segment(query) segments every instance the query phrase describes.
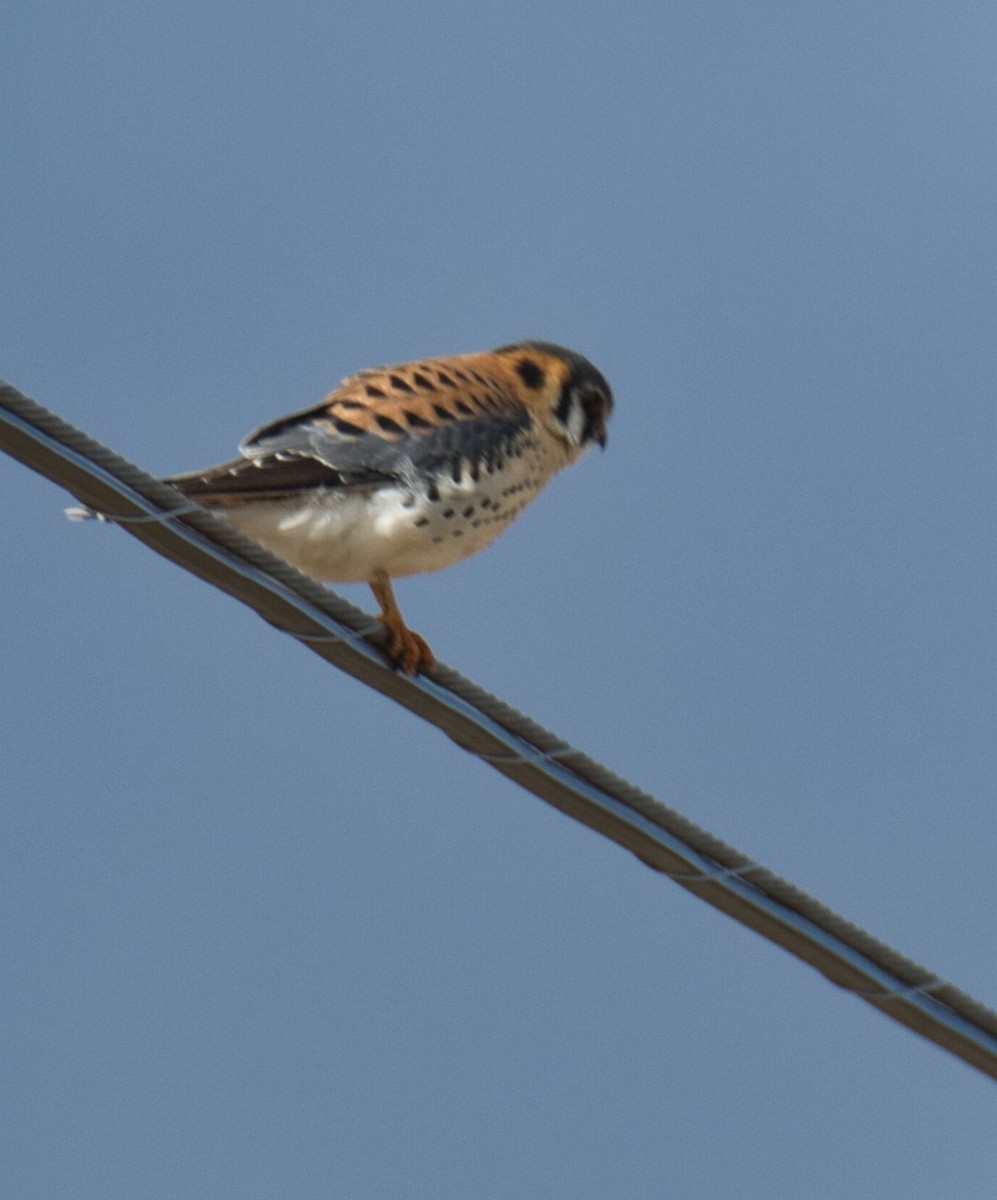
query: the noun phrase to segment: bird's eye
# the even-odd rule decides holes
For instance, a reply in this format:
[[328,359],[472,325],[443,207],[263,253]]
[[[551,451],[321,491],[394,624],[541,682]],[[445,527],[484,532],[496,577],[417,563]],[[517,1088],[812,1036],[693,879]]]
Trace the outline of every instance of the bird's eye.
[[605,418],[607,410],[606,398],[601,392],[588,389],[582,392],[579,398],[584,412],[589,421],[600,421]]

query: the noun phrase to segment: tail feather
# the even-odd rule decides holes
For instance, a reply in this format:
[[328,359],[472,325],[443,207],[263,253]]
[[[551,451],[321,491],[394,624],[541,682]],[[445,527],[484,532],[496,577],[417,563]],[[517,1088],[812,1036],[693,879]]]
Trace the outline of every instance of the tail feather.
[[107,521],[108,519],[105,515],[87,506],[73,506],[65,509],[65,515],[70,521],[79,522],[90,520]]

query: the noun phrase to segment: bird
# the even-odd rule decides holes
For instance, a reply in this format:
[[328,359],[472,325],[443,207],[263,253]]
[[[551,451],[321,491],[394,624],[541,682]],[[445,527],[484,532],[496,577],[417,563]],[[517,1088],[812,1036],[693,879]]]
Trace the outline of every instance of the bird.
[[408,676],[430,671],[436,659],[425,640],[406,626],[392,589],[392,579],[443,569],[485,549],[521,514],[551,479],[595,444],[605,448],[614,396],[605,378],[583,355],[546,341],[522,341],[484,352],[446,356],[363,370],[348,377],[319,404],[264,424],[241,441],[238,459],[208,469],[173,476],[164,480],[312,578],[327,583],[365,582],[378,602],[391,665]]

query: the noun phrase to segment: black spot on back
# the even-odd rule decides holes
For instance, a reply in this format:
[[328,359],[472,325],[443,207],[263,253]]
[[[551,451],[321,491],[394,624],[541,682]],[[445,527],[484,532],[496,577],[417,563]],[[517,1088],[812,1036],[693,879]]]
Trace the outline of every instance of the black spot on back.
[[427,429],[432,428],[432,424],[420,416],[416,413],[409,410],[404,410],[404,416],[411,428],[416,429]]
[[433,409],[438,418],[443,421],[451,421],[455,419],[455,414],[448,409],[438,404],[434,404]]
[[419,387],[430,391],[435,390],[435,388],[431,381],[424,375],[416,371],[413,375],[413,382]]
[[386,432],[392,434],[401,435],[405,433],[404,429],[399,423],[388,417],[381,414],[375,414],[375,419],[380,428]]
[[414,389],[406,381],[396,374],[390,374],[389,381],[393,388],[404,393],[410,394],[414,394]]
[[361,436],[365,433],[364,429],[332,413],[331,419],[337,431],[342,434],[349,436]]
[[386,394],[381,388],[371,384],[367,384],[365,387],[365,391],[368,396],[374,398],[384,398]]

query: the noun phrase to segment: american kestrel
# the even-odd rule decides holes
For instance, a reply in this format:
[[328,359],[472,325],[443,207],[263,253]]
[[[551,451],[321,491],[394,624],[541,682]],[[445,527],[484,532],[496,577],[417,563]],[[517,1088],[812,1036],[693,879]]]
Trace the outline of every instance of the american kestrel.
[[368,583],[380,607],[380,619],[389,633],[388,652],[395,666],[410,676],[434,665],[427,642],[406,627],[392,591],[391,578],[442,569],[484,549],[524,510],[551,478],[595,443],[604,446],[613,397],[605,378],[588,360],[571,350],[541,341],[527,341],[490,351],[370,369],[351,376],[318,405],[271,422],[250,434],[239,446],[241,458],[207,470],[171,477],[168,482],[317,581]]

